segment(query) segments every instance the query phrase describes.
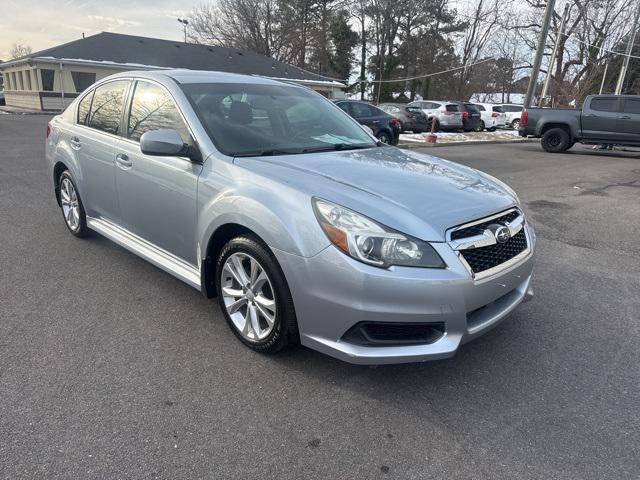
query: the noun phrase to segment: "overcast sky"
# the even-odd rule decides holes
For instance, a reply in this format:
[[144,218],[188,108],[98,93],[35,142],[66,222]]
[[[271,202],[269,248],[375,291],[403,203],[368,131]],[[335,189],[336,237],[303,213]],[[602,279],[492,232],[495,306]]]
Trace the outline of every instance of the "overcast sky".
[[103,31],[107,31],[177,40],[182,38],[182,27],[175,18],[186,14],[195,6],[206,2],[202,0],[0,0],[0,59],[8,61],[10,48],[15,43],[32,46],[34,52],[80,38],[83,32],[88,36]]

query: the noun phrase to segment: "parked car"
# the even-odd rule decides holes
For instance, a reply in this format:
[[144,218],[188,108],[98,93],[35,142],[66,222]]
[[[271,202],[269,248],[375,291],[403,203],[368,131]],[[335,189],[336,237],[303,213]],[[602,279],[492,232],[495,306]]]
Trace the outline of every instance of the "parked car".
[[615,145],[636,146],[640,145],[640,96],[626,95],[592,95],[586,97],[582,109],[529,108],[522,115],[519,131],[519,136],[531,136],[541,138],[541,144],[544,150],[552,153],[563,152],[570,148],[577,142],[593,145]]
[[94,230],[211,297],[215,297],[231,330],[247,347],[269,354],[297,342],[349,362],[371,364],[423,361],[452,356],[462,344],[493,328],[529,296],[536,237],[513,190],[497,179],[474,169],[413,151],[405,151],[380,143],[362,126],[322,96],[307,88],[258,77],[183,70],[121,72],[99,81],[77,97],[64,113],[53,118],[46,129],[46,154],[52,186],[68,232],[79,238]]
[[484,104],[474,104],[481,114],[481,130],[495,131],[498,128],[504,128],[506,125],[506,116],[500,105],[495,105],[483,103]]
[[476,131],[480,131],[482,123],[481,122],[481,115],[479,110],[475,106],[475,105],[469,102],[454,102],[457,106],[459,111],[462,113],[463,129],[465,132]]
[[339,100],[334,103],[361,124],[367,126],[373,131],[373,135],[382,143],[393,145],[398,145],[401,128],[400,123],[398,119],[377,107],[363,101],[343,100]]
[[522,105],[508,104],[502,104],[501,107],[506,116],[506,124],[507,128],[512,128],[518,130],[520,123],[523,107]]
[[429,131],[431,130],[433,121],[436,121],[436,130],[458,130],[462,128],[463,124],[462,119],[462,115],[459,111],[457,105],[450,102],[444,101],[421,100],[412,102],[407,105],[420,108],[427,117]]
[[427,118],[420,108],[399,103],[384,103],[377,106],[382,110],[398,119],[401,131],[411,131],[414,133],[420,133],[428,131]]

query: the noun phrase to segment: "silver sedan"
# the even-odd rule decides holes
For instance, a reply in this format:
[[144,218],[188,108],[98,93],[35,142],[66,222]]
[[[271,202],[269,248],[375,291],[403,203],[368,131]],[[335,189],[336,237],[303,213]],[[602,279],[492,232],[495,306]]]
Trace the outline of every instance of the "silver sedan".
[[452,356],[461,344],[490,330],[530,295],[535,233],[520,207],[517,195],[502,182],[481,172],[434,157],[381,144],[367,131],[331,102],[307,88],[261,78],[217,73],[178,70],[124,73],[105,78],[85,91],[64,113],[52,119],[47,130],[46,153],[55,194],[69,232],[81,238],[94,230],[217,300],[232,331],[248,347],[267,354],[300,343],[351,363],[373,364],[431,360]]

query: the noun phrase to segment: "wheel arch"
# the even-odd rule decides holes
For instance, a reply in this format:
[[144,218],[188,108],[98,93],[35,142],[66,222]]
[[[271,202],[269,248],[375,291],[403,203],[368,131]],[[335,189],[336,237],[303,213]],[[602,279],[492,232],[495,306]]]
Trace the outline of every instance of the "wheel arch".
[[60,177],[64,171],[68,170],[67,165],[61,161],[57,161],[53,168],[53,175],[54,189],[57,203],[61,207],[60,196]]

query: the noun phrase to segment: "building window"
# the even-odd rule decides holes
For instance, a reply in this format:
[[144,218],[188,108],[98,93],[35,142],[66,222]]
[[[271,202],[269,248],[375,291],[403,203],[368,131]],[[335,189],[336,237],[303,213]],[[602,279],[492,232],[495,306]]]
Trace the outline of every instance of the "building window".
[[96,80],[96,73],[80,72],[71,72],[71,73],[75,88],[75,91],[79,93],[82,92],[92,85]]
[[53,91],[54,85],[54,81],[55,71],[52,69],[41,69],[41,78],[43,91]]

